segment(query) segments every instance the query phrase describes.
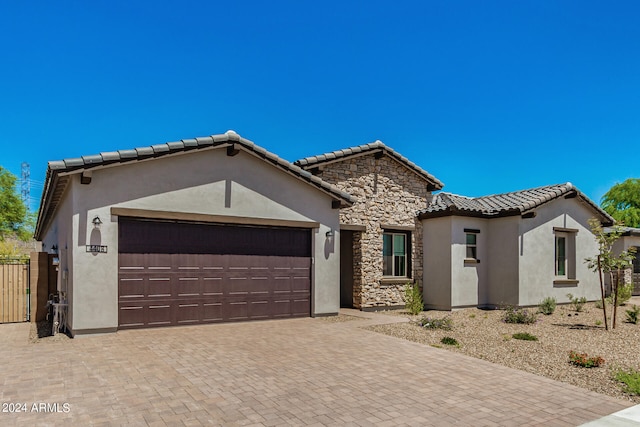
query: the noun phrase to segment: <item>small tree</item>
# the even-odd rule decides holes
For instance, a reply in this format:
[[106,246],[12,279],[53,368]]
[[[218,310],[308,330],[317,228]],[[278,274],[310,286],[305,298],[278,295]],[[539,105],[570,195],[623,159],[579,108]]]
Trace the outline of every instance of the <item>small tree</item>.
[[6,236],[15,236],[25,241],[31,239],[32,229],[28,229],[34,224],[34,215],[29,213],[27,207],[20,197],[16,190],[16,184],[17,178],[8,171],[0,166],[0,240],[4,240]]
[[600,281],[602,303],[604,319],[605,329],[608,330],[603,274],[609,274],[614,302],[613,307],[613,319],[612,327],[616,328],[617,304],[617,300],[620,283],[620,277],[623,270],[631,265],[634,255],[635,249],[631,248],[615,256],[613,252],[613,245],[620,237],[623,231],[621,225],[615,225],[609,231],[605,231],[598,219],[593,218],[588,221],[599,247],[599,252],[597,256],[585,259],[585,261],[591,270],[598,272]]

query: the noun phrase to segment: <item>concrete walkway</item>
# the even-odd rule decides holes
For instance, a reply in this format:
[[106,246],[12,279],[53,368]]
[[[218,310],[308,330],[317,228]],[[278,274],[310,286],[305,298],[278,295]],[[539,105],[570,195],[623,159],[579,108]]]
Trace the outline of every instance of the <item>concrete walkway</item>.
[[[524,426],[528,425],[577,426],[627,408],[631,404],[569,385],[450,352],[363,330],[362,325],[405,319],[355,311],[347,313],[364,319],[337,323],[321,319],[303,319],[127,331],[60,342],[28,343],[29,324],[0,324],[0,402],[14,413],[0,412],[0,425],[221,425],[228,426],[245,425],[268,426],[286,425],[419,426]],[[18,404],[27,411],[16,413],[8,404]]]

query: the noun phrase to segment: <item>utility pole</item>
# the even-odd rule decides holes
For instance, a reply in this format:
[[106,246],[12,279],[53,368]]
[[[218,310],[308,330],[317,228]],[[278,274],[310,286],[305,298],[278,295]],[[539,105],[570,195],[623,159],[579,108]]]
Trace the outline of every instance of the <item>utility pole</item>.
[[21,165],[21,192],[22,200],[30,211],[30,164],[24,161]]

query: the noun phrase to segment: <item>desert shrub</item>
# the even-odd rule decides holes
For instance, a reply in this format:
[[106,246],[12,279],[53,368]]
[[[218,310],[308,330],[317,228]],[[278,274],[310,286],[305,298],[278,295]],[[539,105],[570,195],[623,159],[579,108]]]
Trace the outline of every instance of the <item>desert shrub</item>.
[[587,302],[587,301],[586,297],[575,297],[570,293],[566,295],[569,299],[573,307],[576,312],[582,312],[584,306]]
[[571,364],[581,367],[589,368],[598,367],[604,364],[605,360],[599,356],[594,357],[590,357],[585,353],[578,353],[574,351],[570,351],[569,360]]
[[618,370],[615,374],[615,379],[625,385],[624,390],[627,393],[634,395],[640,395],[640,371],[631,370],[626,371],[622,370]]
[[555,297],[547,297],[540,302],[538,309],[539,312],[545,315],[551,315],[555,311],[557,303],[557,301]]
[[538,339],[536,336],[526,332],[522,332],[524,333],[514,333],[512,336],[514,339],[532,341],[538,341]]
[[638,324],[640,320],[640,308],[636,305],[632,305],[634,306],[630,309],[626,310],[626,321],[629,323]]
[[599,299],[594,302],[595,309],[596,308],[601,310],[603,308],[603,304],[601,299]]
[[405,294],[405,308],[411,315],[416,315],[423,311],[424,306],[423,301],[422,293],[418,284],[418,283],[410,284],[412,283],[407,283],[404,290]]
[[[620,306],[625,304],[632,296],[633,291],[634,287],[633,283],[628,283],[630,284],[622,285],[618,286],[617,292],[618,294],[617,305]],[[606,299],[609,304],[613,305],[614,301],[614,294],[612,294],[606,298]]]
[[459,344],[455,338],[450,337],[446,336],[447,337],[443,337],[440,342],[443,344],[448,345],[455,346],[459,346]]
[[511,306],[507,306],[504,310],[502,321],[506,323],[525,324],[531,324],[537,322],[537,317],[535,313],[525,309]]
[[418,324],[423,327],[429,329],[437,329],[450,330],[453,328],[453,324],[452,319],[447,317],[438,319],[439,318],[431,318],[426,316],[417,321]]

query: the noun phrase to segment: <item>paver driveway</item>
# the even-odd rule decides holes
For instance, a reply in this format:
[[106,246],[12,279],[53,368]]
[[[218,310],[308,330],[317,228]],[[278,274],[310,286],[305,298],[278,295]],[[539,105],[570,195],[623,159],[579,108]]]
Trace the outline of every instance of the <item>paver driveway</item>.
[[[0,425],[340,425],[418,426],[577,425],[628,407],[628,403],[547,379],[460,355],[360,329],[366,320],[337,323],[309,318],[290,320],[127,331],[60,342],[27,343],[29,324],[0,325],[0,380],[2,384],[0,403],[27,403],[27,413],[0,413]],[[50,403],[47,409],[61,412],[31,412],[32,403]]]

